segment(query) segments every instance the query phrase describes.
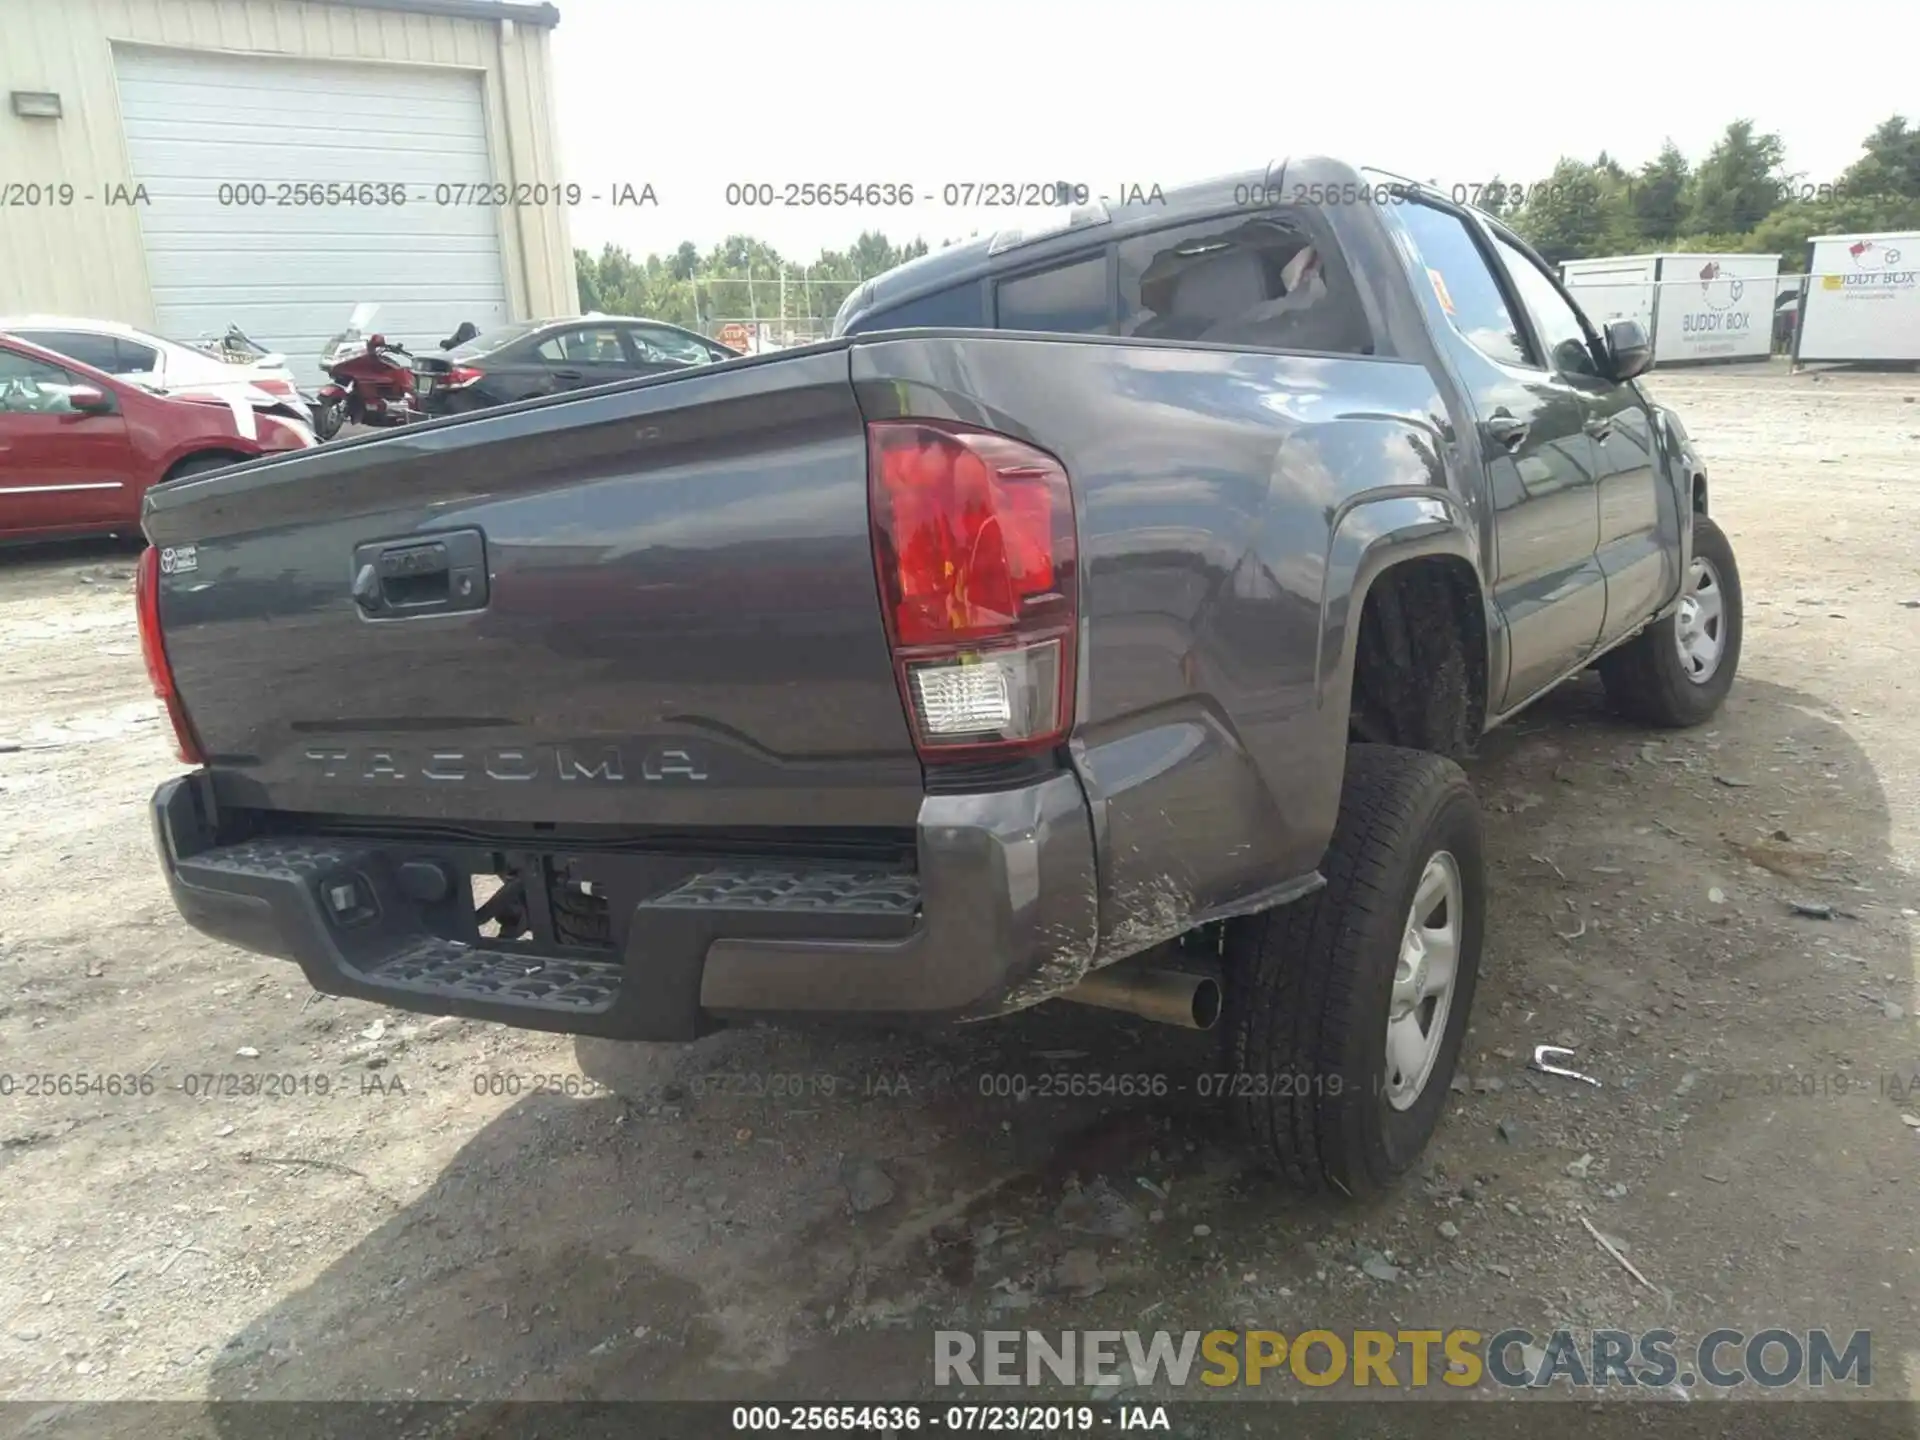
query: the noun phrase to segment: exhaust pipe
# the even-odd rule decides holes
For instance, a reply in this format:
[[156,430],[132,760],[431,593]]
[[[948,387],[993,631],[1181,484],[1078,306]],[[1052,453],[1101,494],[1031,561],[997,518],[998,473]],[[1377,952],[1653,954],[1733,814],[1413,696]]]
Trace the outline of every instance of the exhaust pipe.
[[1057,997],[1070,1002],[1131,1014],[1150,1021],[1201,1031],[1210,1030],[1217,1023],[1223,1003],[1219,980],[1209,975],[1182,971],[1119,966],[1097,971]]

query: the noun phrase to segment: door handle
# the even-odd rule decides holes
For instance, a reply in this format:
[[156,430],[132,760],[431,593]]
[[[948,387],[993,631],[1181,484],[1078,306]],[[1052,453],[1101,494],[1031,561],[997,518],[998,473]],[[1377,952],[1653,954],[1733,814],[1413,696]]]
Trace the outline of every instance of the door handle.
[[1497,411],[1484,422],[1485,430],[1496,442],[1509,451],[1517,450],[1525,440],[1530,430],[1530,423],[1503,411]]
[[1601,418],[1587,420],[1583,427],[1588,435],[1597,441],[1604,441],[1610,436],[1612,429],[1611,419]]
[[581,371],[570,370],[556,370],[551,372],[554,378],[562,380],[576,381],[583,378]]
[[389,619],[481,609],[488,603],[488,584],[483,535],[475,529],[434,535],[428,538],[365,543],[355,548],[351,594],[358,607],[368,618]]

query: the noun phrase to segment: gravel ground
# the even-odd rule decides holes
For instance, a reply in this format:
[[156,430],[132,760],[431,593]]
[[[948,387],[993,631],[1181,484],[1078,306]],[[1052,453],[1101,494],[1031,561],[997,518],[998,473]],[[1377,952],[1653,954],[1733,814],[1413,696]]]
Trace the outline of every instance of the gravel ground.
[[[1193,1077],[1212,1065],[1206,1039],[1056,1005],[989,1027],[918,1037],[733,1032],[685,1049],[576,1042],[312,996],[295,969],[207,942],[177,920],[154,864],[143,804],[174,764],[138,658],[124,546],[0,555],[0,1070],[18,1077],[0,1097],[0,1395],[18,1399],[884,1398],[925,1392],[935,1329],[1451,1326],[1873,1329],[1875,1396],[1908,1399],[1920,1269],[1904,1223],[1920,1133],[1912,940],[1920,733],[1910,723],[1920,604],[1912,537],[1920,523],[1920,376],[1787,375],[1777,365],[1656,377],[1709,460],[1714,509],[1740,554],[1749,609],[1743,677],[1715,725],[1655,736],[1611,720],[1591,679],[1567,688],[1489,739],[1470,769],[1488,815],[1492,919],[1463,1076],[1423,1174],[1366,1210],[1293,1200],[1246,1167],[1204,1101],[992,1098],[995,1077],[1049,1070]],[[40,1074],[135,1075],[134,1094],[26,1093]],[[1524,1062],[1538,1043],[1570,1045],[1600,1088],[1533,1073]],[[206,1076],[290,1077],[207,1094]]]

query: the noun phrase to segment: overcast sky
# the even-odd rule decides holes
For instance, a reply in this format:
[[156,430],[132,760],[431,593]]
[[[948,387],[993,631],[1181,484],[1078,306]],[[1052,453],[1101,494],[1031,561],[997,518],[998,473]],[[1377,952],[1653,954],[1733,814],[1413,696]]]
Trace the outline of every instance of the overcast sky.
[[[1916,103],[1909,31],[1880,6],[1805,9],[1678,0],[1600,5],[1368,1],[1352,4],[1042,0],[850,0],[777,4],[751,0],[559,0],[554,65],[565,176],[589,186],[652,182],[660,206],[638,210],[586,204],[571,213],[574,244],[594,249],[610,239],[641,255],[689,239],[704,248],[732,231],[756,234],[796,260],[848,242],[865,226],[932,243],[1007,224],[1006,212],[955,214],[936,203],[941,184],[1081,178],[1110,193],[1123,184],[1170,186],[1315,151],[1445,184],[1543,179],[1563,153],[1590,160],[1603,148],[1631,167],[1653,157],[1669,136],[1696,162],[1732,118],[1749,118],[1786,139],[1789,169],[1829,181],[1858,155],[1860,138],[1884,118]],[[899,181],[937,194],[909,210],[729,210],[724,197],[729,181]],[[1827,14],[1847,17],[1841,35],[1827,33]]]

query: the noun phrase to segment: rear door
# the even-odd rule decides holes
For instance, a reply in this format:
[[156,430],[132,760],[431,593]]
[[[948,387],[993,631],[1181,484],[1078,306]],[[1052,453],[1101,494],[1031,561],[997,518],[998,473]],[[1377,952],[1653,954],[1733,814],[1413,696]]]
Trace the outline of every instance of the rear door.
[[591,387],[652,372],[642,367],[627,342],[621,326],[606,321],[575,325],[548,335],[534,347],[534,357],[545,387],[531,393],[544,394]]
[[75,372],[0,345],[0,533],[25,533],[60,529],[97,527],[133,521],[138,498],[133,455],[123,414],[83,415],[72,410],[65,397],[73,388],[94,383]]
[[1551,365],[1539,334],[1493,252],[1492,233],[1464,211],[1422,200],[1392,207],[1413,245],[1416,280],[1422,280],[1440,317],[1434,332],[1449,351],[1477,413],[1477,442],[1495,504],[1494,596],[1508,629],[1510,662],[1499,708],[1516,706],[1585,661],[1597,646],[1606,610],[1606,587],[1596,554],[1599,531],[1595,448],[1586,428],[1591,414],[1585,393]]

